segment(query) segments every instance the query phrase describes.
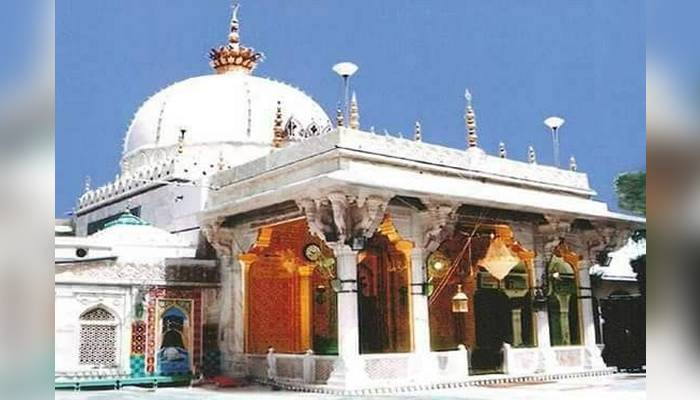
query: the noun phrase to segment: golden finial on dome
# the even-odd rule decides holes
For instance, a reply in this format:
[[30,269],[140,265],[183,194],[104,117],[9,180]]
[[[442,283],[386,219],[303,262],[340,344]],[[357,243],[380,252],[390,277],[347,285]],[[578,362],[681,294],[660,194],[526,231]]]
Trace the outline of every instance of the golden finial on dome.
[[421,125],[419,121],[416,121],[415,123],[414,134],[414,141],[420,142],[422,139]]
[[285,140],[282,111],[281,102],[277,100],[277,106],[275,118],[274,123],[273,134],[274,132],[273,141],[273,147],[278,148],[282,147]]
[[353,92],[350,105],[349,124],[350,129],[359,129],[360,125],[360,121],[359,108],[355,92]]
[[236,3],[232,5],[232,13],[231,17],[230,26],[229,43],[238,43],[240,38],[239,33],[239,23],[237,14],[240,6],[240,4]]
[[467,131],[467,140],[469,148],[478,146],[478,140],[476,120],[475,114],[474,110],[472,106],[472,95],[467,88],[465,91],[465,100],[467,101],[467,105],[465,111],[465,123]]
[[240,44],[240,31],[238,16],[239,4],[234,4],[230,24],[230,32],[228,36],[228,43],[227,45],[212,49],[209,53],[210,63],[217,73],[224,73],[232,71],[240,71],[250,73],[256,66],[258,61],[263,60],[263,54],[250,47],[245,47]]

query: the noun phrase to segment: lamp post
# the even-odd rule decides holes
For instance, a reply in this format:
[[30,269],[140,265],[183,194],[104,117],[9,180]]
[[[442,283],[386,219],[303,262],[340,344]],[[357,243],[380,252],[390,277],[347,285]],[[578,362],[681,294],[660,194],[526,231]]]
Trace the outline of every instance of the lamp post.
[[350,62],[341,62],[336,64],[332,67],[333,71],[337,73],[343,80],[343,94],[344,108],[345,120],[349,122],[349,85],[350,77],[356,73],[359,68],[358,66]]
[[551,116],[544,120],[544,124],[550,129],[552,136],[553,145],[554,161],[554,165],[558,167],[560,166],[559,159],[559,135],[558,137],[559,128],[564,124],[565,120],[562,118],[555,116]]

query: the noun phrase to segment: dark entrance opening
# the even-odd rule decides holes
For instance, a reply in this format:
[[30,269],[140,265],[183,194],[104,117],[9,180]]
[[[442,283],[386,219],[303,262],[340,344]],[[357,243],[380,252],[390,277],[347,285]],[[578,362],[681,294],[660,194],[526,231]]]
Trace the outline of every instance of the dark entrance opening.
[[508,341],[512,334],[509,299],[500,289],[485,289],[481,288],[476,291],[474,300],[476,332],[476,346],[471,350],[470,374],[480,374],[499,373],[503,372],[503,344]]
[[625,294],[612,295],[607,299],[600,299],[603,321],[603,336],[604,348],[602,354],[605,363],[609,366],[614,366],[621,370],[639,370],[646,364],[645,343],[645,312],[643,298],[639,296],[632,296]]

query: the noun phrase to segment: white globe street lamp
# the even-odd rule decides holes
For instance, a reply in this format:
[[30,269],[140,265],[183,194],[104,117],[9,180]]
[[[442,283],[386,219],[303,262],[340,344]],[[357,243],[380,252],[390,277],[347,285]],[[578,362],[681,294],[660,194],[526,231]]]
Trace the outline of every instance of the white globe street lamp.
[[550,129],[552,136],[553,145],[554,161],[555,166],[560,167],[559,158],[559,137],[558,132],[560,127],[565,123],[565,119],[555,116],[551,116],[544,120],[544,124]]
[[333,71],[343,78],[343,92],[345,120],[349,122],[349,83],[350,77],[356,73],[359,68],[358,66],[350,62],[341,62],[336,64],[332,67]]

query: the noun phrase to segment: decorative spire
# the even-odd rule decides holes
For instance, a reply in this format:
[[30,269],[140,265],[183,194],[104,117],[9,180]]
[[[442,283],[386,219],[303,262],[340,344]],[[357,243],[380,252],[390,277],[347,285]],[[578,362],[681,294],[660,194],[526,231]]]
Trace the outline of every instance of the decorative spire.
[[414,135],[414,141],[421,142],[422,140],[421,123],[418,121],[415,122]]
[[472,95],[468,89],[465,89],[465,99],[467,102],[465,113],[465,123],[467,131],[467,140],[469,148],[478,147],[478,140],[476,120],[475,114],[474,110],[472,106]]
[[341,108],[339,103],[336,110],[336,126],[339,127],[343,127],[344,125],[344,118],[342,109]]
[[278,148],[282,147],[285,139],[283,124],[282,110],[280,101],[277,101],[277,105],[276,114],[274,122],[274,126],[273,130],[274,134],[273,141],[273,147]]
[[352,129],[360,129],[360,122],[359,109],[357,100],[355,92],[353,91],[351,99],[350,107],[349,122],[349,127]]
[[184,151],[184,145],[185,135],[187,130],[185,127],[181,127],[180,130],[180,134],[178,138],[177,151],[178,154],[182,154]]
[[577,163],[575,158],[573,155],[570,157],[569,164],[569,169],[572,171],[577,171]]
[[86,193],[90,191],[91,189],[91,178],[88,174],[85,178],[84,185],[84,193]]
[[504,159],[507,158],[507,151],[505,145],[505,143],[501,141],[500,143],[499,141],[499,157]]
[[239,4],[234,4],[230,24],[230,32],[228,36],[228,44],[210,50],[209,54],[210,64],[217,73],[224,73],[232,71],[241,71],[247,73],[252,72],[256,66],[258,61],[262,60],[264,56],[250,47],[245,47],[240,44],[239,22],[238,17]]
[[221,151],[219,151],[218,160],[218,170],[220,171],[224,170],[225,166],[224,158],[223,156],[223,152]]
[[534,147],[530,145],[529,147],[528,145],[528,162],[531,164],[536,164],[537,162],[536,155]]

